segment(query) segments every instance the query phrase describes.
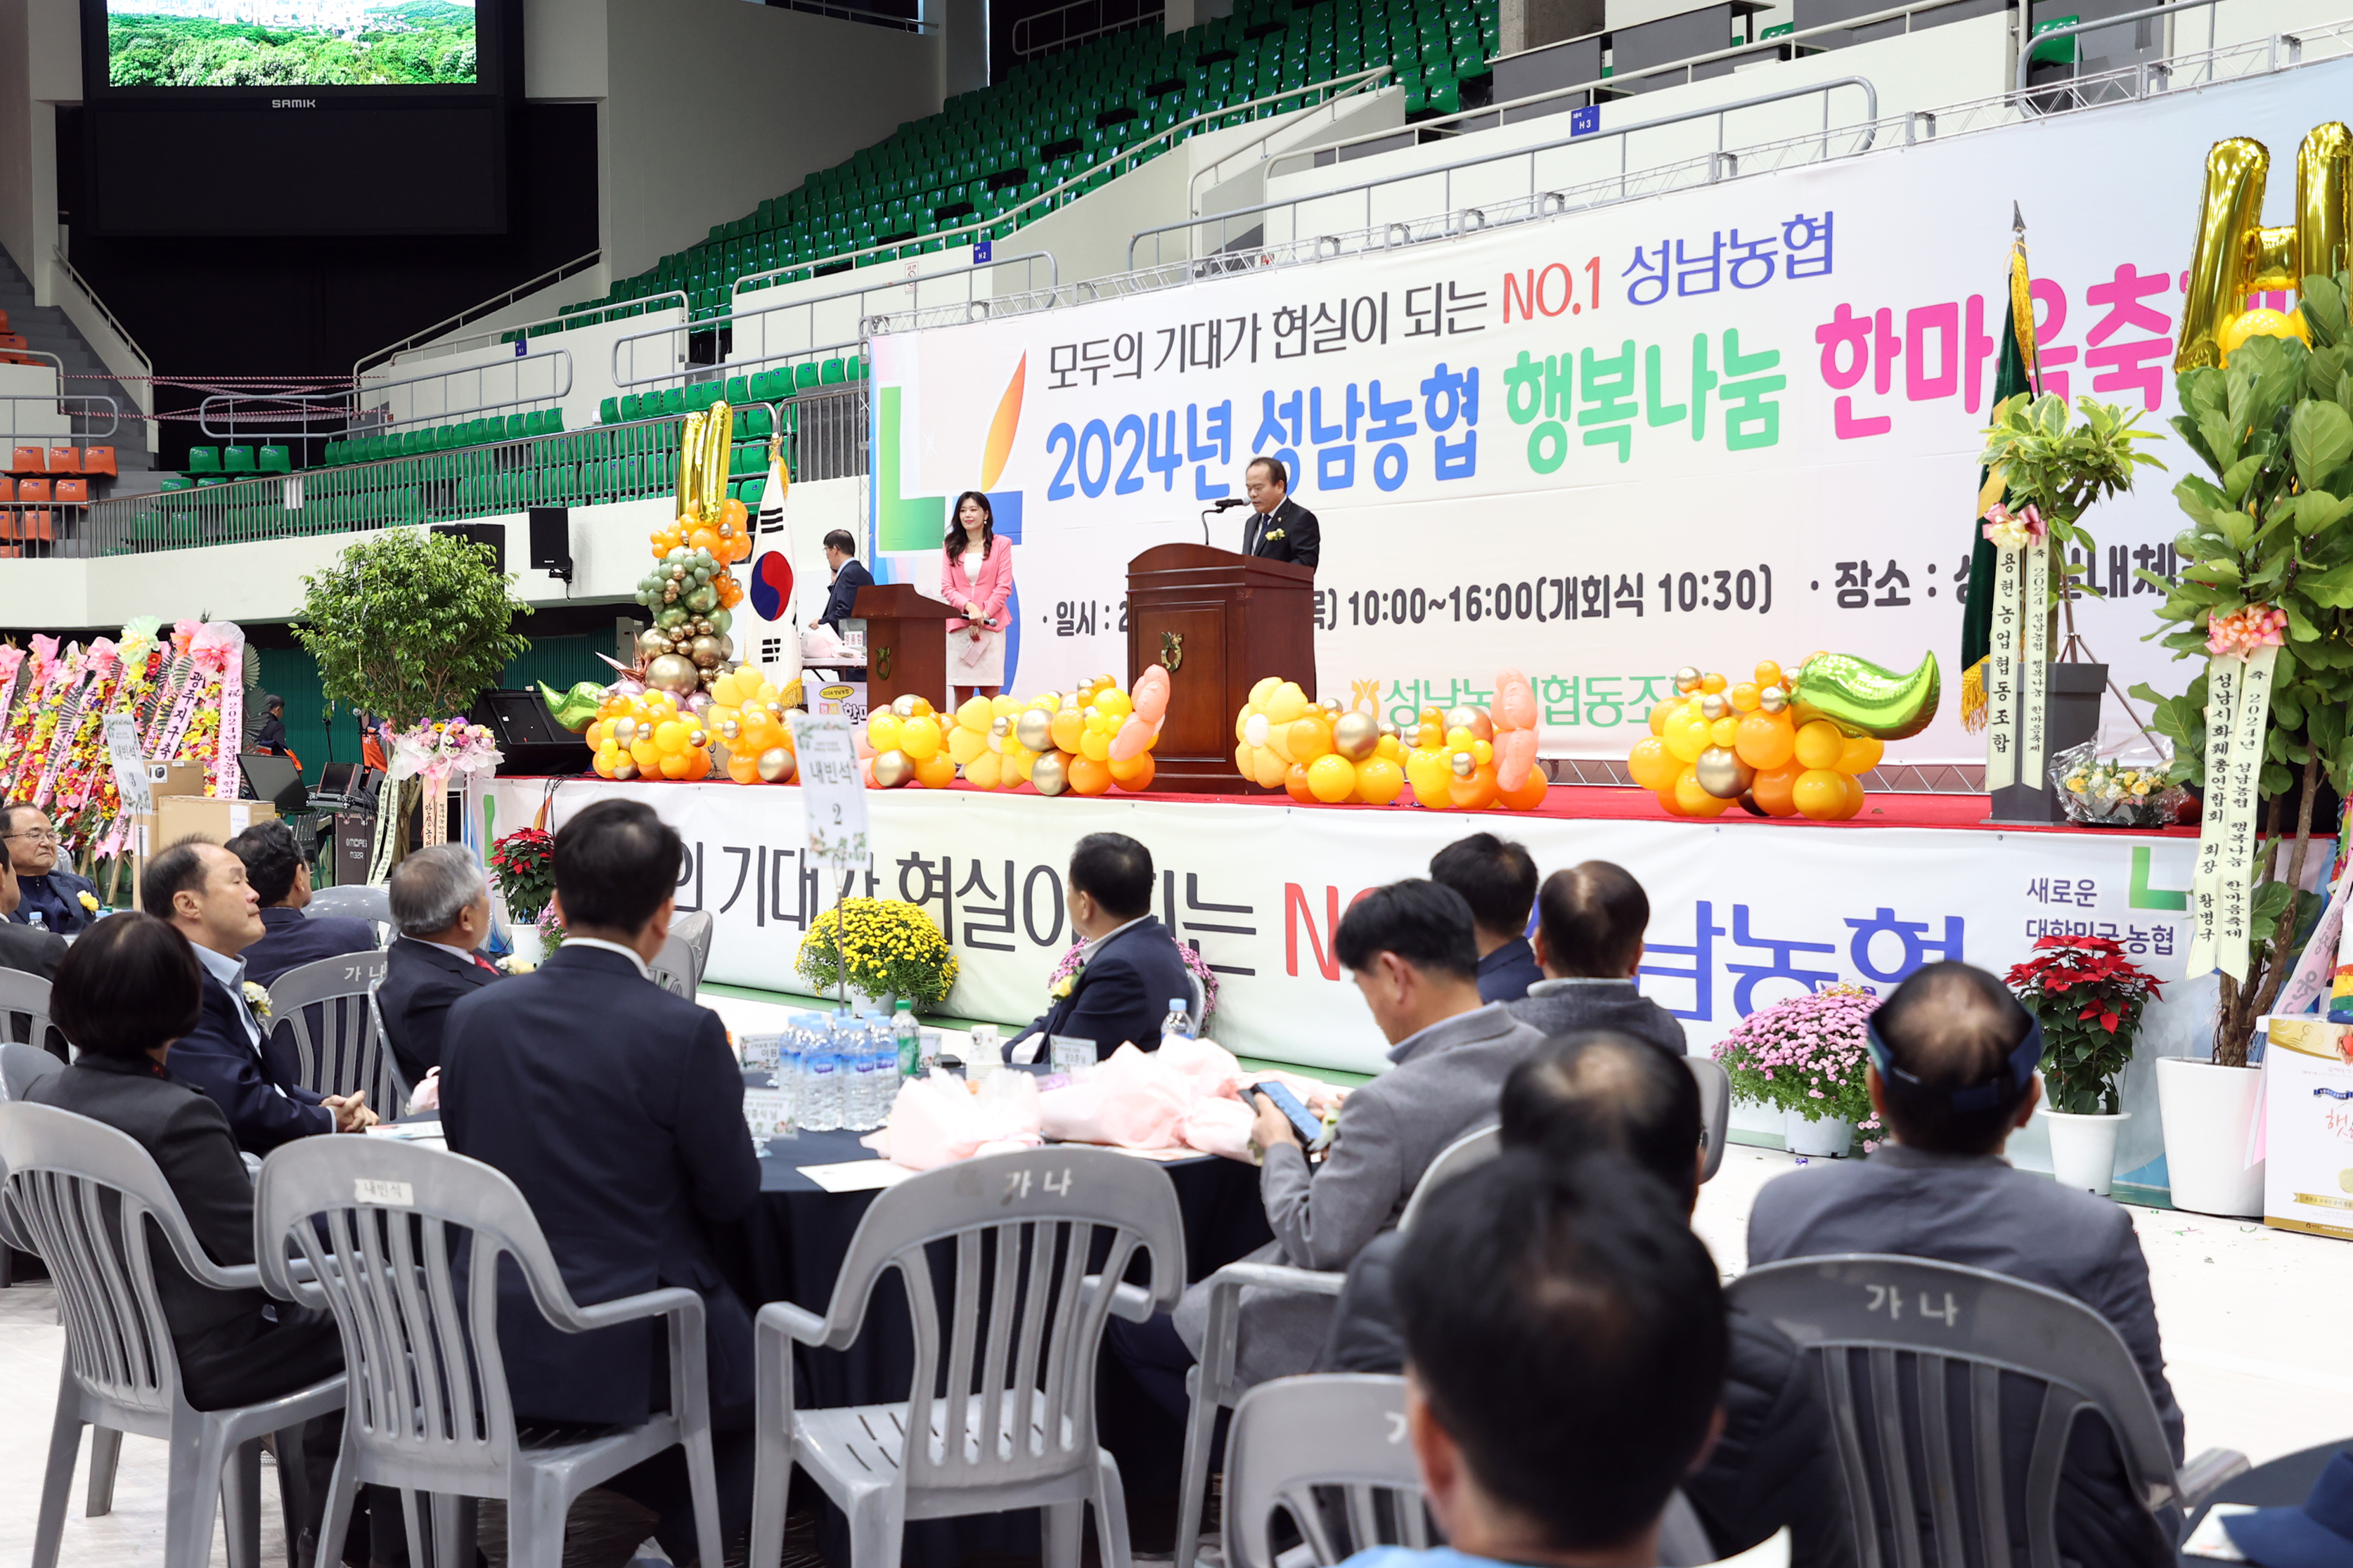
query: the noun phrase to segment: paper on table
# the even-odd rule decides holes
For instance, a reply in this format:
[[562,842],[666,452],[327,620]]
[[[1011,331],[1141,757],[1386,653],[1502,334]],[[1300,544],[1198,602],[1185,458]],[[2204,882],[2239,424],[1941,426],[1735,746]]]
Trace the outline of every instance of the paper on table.
[[1203,1152],[1187,1147],[1159,1149],[1136,1149],[1113,1145],[1080,1144],[1072,1143],[1071,1147],[1100,1147],[1113,1152],[1155,1162],[1175,1163],[1200,1157]]
[[885,1160],[872,1159],[798,1167],[799,1172],[830,1194],[885,1189],[913,1176],[918,1173]]
[[2211,1508],[2181,1549],[2183,1553],[2227,1562],[2242,1563],[2249,1561],[2231,1541],[2224,1528],[2224,1519],[2258,1510],[2254,1504],[2217,1503]]

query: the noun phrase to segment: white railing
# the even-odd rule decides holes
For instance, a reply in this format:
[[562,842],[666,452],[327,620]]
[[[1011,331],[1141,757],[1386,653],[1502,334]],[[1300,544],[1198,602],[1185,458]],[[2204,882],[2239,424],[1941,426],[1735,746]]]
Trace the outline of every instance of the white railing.
[[[733,285],[733,294],[815,276],[818,269],[858,266],[900,255],[907,246],[919,244],[939,250],[991,237],[989,232],[1002,226],[1008,233],[1029,220],[1019,216],[1039,207],[1039,217],[1103,174],[1113,174],[1140,166],[1159,152],[1173,149],[1184,134],[1212,122],[1296,99],[1302,110],[1373,88],[1392,74],[1392,67],[1385,65],[1204,112],[1176,123],[995,216],[972,220],[955,228],[921,235],[916,238],[876,245],[743,276]],[[1323,94],[1314,104],[1303,101],[1313,94]]]
[[2015,89],[2021,94],[2029,90],[2028,77],[2034,55],[2040,46],[2079,36],[2093,34],[2117,26],[2202,7],[2209,7],[2209,51],[2216,46],[2215,30],[2220,20],[2216,0],[2175,0],[2168,4],[2112,16],[2041,30],[2029,37],[2028,47],[2021,50],[2016,65]]
[[[354,363],[352,374],[355,381],[370,368],[396,358],[400,353],[438,339],[442,333],[459,328],[598,264],[603,257],[599,247],[453,315],[400,341],[361,357]],[[506,327],[435,346],[455,350],[473,343],[495,342],[502,332],[516,330]]]
[[[1144,22],[1165,16],[1165,0],[1071,0],[1065,5],[1016,19],[1012,31],[1011,48],[1017,58],[1028,59],[1058,49],[1139,26]],[[1073,29],[1061,19],[1082,11],[1093,14],[1094,25]],[[1109,20],[1110,12],[1122,9],[1127,13],[1119,20]],[[1051,38],[1041,39],[1038,34],[1050,26],[1054,30]]]
[[69,260],[61,246],[53,249],[53,260],[64,283],[62,310],[134,404],[143,419],[153,417],[153,363]]

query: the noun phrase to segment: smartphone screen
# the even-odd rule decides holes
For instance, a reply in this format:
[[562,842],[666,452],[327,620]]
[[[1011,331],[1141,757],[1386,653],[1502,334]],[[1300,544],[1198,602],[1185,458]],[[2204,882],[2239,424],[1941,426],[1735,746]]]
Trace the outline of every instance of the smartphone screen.
[[1313,1146],[1322,1139],[1324,1130],[1321,1120],[1309,1111],[1289,1089],[1277,1080],[1264,1080],[1252,1085],[1253,1093],[1265,1094],[1291,1122],[1303,1145]]

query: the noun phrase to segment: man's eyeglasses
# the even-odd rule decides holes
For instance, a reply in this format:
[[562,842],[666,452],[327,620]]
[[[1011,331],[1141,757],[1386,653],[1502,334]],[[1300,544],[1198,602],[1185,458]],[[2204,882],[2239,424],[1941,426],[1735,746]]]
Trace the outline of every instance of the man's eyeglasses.
[[27,839],[37,844],[43,843],[54,844],[59,842],[59,836],[54,828],[47,827],[41,829],[25,830],[13,834],[0,835],[0,839]]

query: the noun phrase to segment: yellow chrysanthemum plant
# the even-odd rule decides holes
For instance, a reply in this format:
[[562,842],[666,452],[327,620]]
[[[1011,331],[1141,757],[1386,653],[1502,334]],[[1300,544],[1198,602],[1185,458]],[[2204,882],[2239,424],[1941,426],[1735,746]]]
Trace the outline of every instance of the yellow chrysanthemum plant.
[[830,993],[846,979],[849,987],[873,996],[891,995],[913,1001],[920,1010],[934,1007],[946,998],[959,973],[960,964],[936,924],[921,907],[902,900],[858,898],[844,900],[819,915],[799,945],[795,970],[817,993]]

